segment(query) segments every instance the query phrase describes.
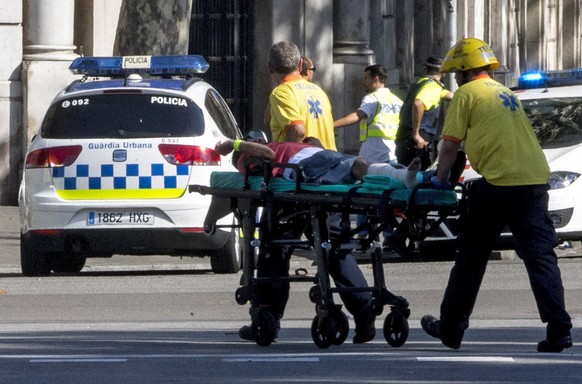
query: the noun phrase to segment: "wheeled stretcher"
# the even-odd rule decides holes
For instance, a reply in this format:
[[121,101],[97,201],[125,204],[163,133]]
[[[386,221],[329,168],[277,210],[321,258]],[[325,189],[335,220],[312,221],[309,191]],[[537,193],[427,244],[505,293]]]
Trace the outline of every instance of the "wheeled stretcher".
[[[266,163],[263,176],[244,176],[236,172],[213,172],[209,186],[191,185],[189,191],[212,195],[212,203],[205,221],[205,232],[211,236],[218,227],[216,221],[233,212],[243,233],[242,274],[241,285],[236,292],[236,301],[240,305],[257,303],[257,287],[277,279],[285,279],[291,282],[312,282],[308,297],[315,305],[315,315],[311,327],[312,340],[320,349],[342,344],[348,336],[349,322],[340,305],[335,304],[333,294],[345,291],[372,292],[372,310],[378,316],[382,314],[385,305],[391,307],[383,326],[384,337],[390,346],[401,347],[408,339],[410,310],[407,300],[390,292],[385,285],[382,252],[377,239],[386,227],[396,228],[402,242],[404,237],[408,243],[402,243],[401,251],[405,252],[425,237],[448,216],[456,214],[461,202],[454,190],[436,190],[422,183],[413,189],[403,189],[399,182],[384,176],[366,176],[362,183],[342,185],[309,184],[271,176],[273,167],[297,167],[297,165]],[[297,275],[281,277],[258,277],[256,273],[257,258],[264,257],[272,246],[313,246],[317,268],[316,276]],[[343,250],[370,250],[373,270],[373,285],[364,287],[333,287],[330,280],[329,259]],[[276,320],[270,311],[260,309],[251,313],[257,344],[264,346],[270,345],[276,336]],[[292,221],[289,212],[307,217],[310,229],[306,236],[281,236],[281,223]],[[341,215],[338,235],[330,236],[328,215]],[[354,226],[351,215],[365,215],[365,222]],[[427,221],[428,212],[437,212],[439,218],[429,225]]]

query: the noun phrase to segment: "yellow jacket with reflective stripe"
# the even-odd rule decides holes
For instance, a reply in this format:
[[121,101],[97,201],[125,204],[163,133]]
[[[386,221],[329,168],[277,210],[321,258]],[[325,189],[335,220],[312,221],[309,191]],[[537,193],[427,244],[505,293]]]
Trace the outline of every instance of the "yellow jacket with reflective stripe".
[[377,100],[377,106],[376,113],[371,123],[368,126],[367,119],[360,122],[360,140],[361,142],[365,141],[367,137],[382,137],[386,139],[393,140],[395,139],[399,123],[399,115],[402,104],[402,100],[390,92],[389,88],[381,88],[370,94]]

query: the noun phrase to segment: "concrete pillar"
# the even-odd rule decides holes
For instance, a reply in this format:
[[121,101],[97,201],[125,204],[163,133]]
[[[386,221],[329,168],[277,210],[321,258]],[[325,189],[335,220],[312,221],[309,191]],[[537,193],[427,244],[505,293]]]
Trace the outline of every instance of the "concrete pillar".
[[24,96],[24,114],[25,124],[24,137],[26,144],[38,130],[48,106],[56,94],[75,78],[68,69],[71,61],[77,56],[73,51],[77,48],[73,45],[74,17],[74,0],[24,0],[24,51],[22,71],[22,77],[25,91]]
[[22,84],[19,70],[22,59],[22,0],[17,0],[0,2],[0,45],[2,49],[2,60],[0,60],[0,205],[16,205],[23,156],[22,151]]
[[[370,0],[333,0],[333,26],[334,40],[333,44],[334,66],[334,75],[336,87],[334,91],[334,98],[339,106],[334,112],[335,119],[355,110],[359,105],[364,93],[362,86],[362,78],[365,67],[376,61],[374,52],[370,47]],[[358,126],[351,126],[337,130],[336,143],[338,150],[349,153],[357,153],[360,147]]]
[[74,19],[74,0],[26,0],[24,12],[25,17],[24,46],[25,60],[53,60],[57,61],[73,59],[76,55],[74,53],[75,47],[73,43]]
[[334,27],[333,31],[334,35],[334,40],[333,49],[336,60],[347,56],[347,61],[352,56],[370,56],[375,53],[369,48],[370,40],[370,4],[369,0],[334,0]]

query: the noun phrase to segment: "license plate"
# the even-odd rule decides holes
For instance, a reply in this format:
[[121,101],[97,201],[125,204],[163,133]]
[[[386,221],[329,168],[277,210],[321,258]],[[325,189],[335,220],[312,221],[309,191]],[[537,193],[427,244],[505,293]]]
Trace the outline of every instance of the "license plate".
[[89,211],[87,218],[87,223],[89,226],[98,225],[154,225],[154,216],[151,212],[135,211]]

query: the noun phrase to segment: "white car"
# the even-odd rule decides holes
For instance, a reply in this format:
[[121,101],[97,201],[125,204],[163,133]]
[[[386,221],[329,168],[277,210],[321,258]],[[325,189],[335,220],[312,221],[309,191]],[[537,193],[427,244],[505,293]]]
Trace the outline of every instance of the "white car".
[[[582,241],[582,168],[582,68],[572,70],[563,70],[525,73],[520,77],[518,87],[514,90],[531,122],[548,162],[551,172],[549,183],[551,188],[549,192],[549,213],[553,221],[560,242],[575,241]],[[450,240],[456,237],[456,224],[454,218],[449,218],[431,240],[435,241]],[[481,176],[468,165],[460,180],[467,183]],[[512,244],[502,240],[511,240],[510,232],[504,232],[500,243],[501,247]]]
[[[540,79],[547,83],[546,87],[517,90],[516,94],[521,101],[525,111],[529,117],[546,156],[551,172],[549,183],[551,188],[549,192],[549,213],[553,221],[558,236],[561,241],[578,241],[582,240],[582,166],[582,71],[578,70],[570,71],[550,71],[540,74]],[[520,85],[525,88],[528,79],[535,78],[535,74],[525,74],[522,78]],[[563,85],[577,82],[581,85]]]
[[84,57],[75,59],[70,67],[73,73],[83,75],[57,95],[51,104],[39,130],[32,140],[27,153],[19,196],[19,207],[21,223],[21,267],[24,276],[41,276],[56,272],[78,272],[83,268],[88,257],[110,257],[114,254],[135,255],[160,254],[179,256],[210,256],[212,270],[217,273],[234,273],[240,269],[241,249],[232,216],[226,218],[213,236],[205,235],[204,223],[211,197],[188,192],[190,184],[208,184],[212,171],[235,171],[230,156],[222,157],[213,149],[216,143],[226,138],[241,139],[242,135],[226,103],[216,90],[196,75],[209,69],[204,57],[195,55],[175,56]]

